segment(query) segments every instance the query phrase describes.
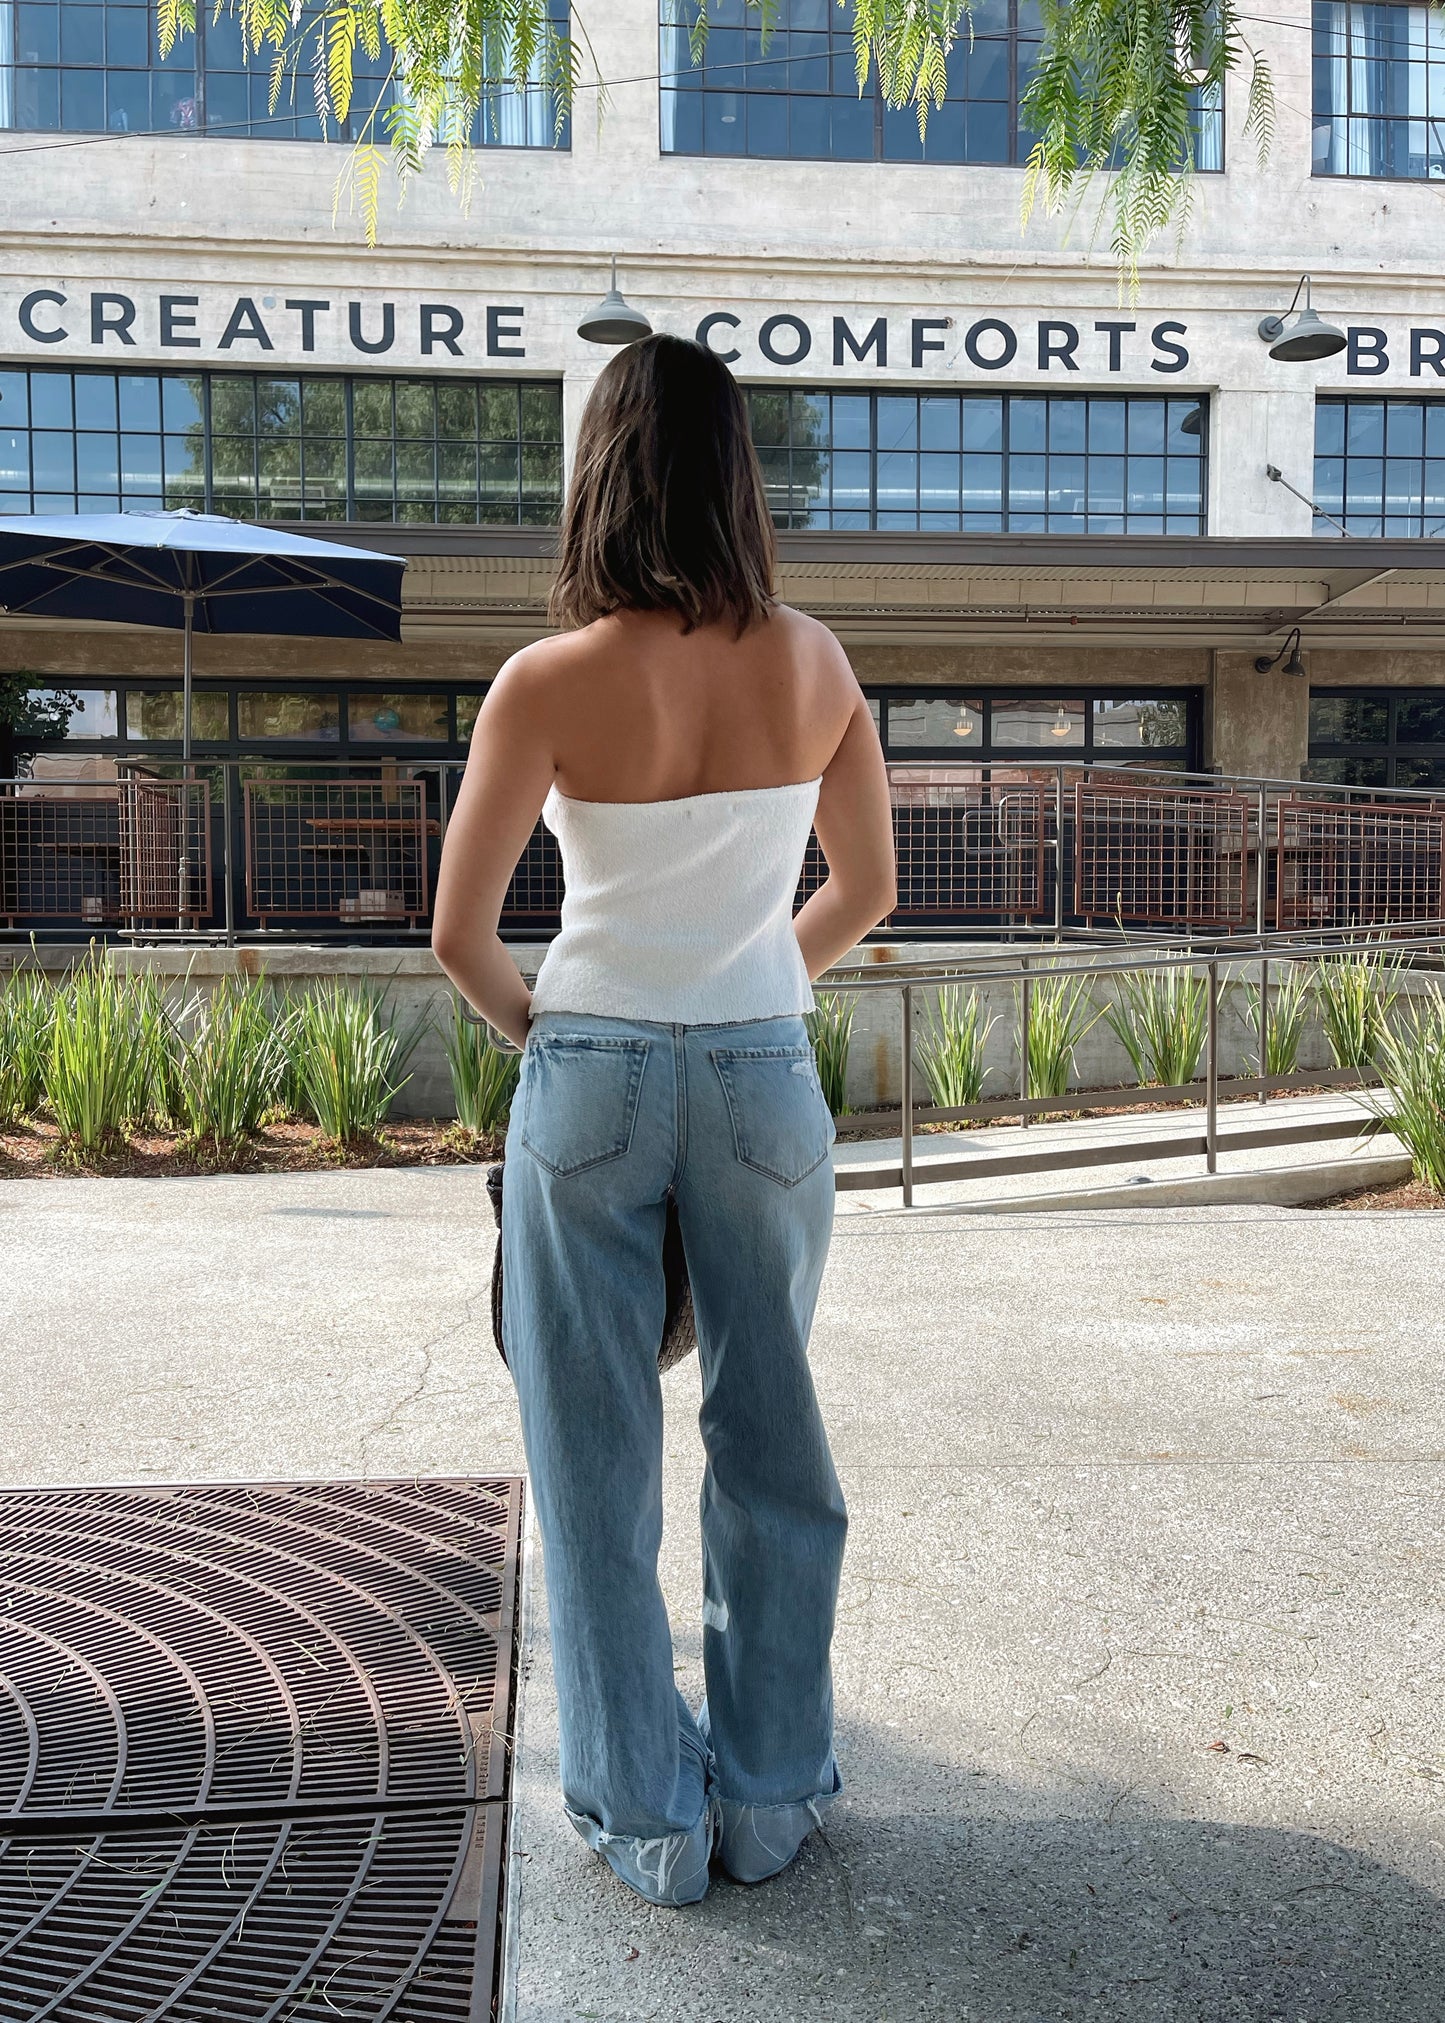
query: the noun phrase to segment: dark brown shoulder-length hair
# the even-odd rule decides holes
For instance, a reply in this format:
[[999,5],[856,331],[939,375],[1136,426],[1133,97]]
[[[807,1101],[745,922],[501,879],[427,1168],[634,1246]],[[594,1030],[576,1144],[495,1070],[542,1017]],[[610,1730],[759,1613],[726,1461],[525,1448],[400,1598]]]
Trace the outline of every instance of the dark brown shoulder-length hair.
[[621,609],[678,613],[686,631],[707,623],[730,622],[738,635],[773,607],[776,545],[743,397],[726,365],[703,344],[658,333],[628,346],[609,361],[593,387],[582,418],[561,533],[560,564],[549,604],[552,621],[575,628]]

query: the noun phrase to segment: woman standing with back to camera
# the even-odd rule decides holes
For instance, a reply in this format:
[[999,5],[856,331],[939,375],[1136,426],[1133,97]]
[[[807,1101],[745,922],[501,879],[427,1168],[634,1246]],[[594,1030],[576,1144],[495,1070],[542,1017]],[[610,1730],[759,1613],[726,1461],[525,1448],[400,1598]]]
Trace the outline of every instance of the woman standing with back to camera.
[[[736,1880],[758,1882],[783,1868],[842,1787],[833,1750],[829,1654],[846,1519],[807,1365],[807,1344],[833,1220],[832,1127],[803,1019],[816,978],[895,905],[893,845],[885,765],[866,701],[832,633],[774,599],[775,544],[742,396],[725,366],[699,344],[657,335],[621,351],[600,374],[581,423],[551,611],[564,630],[513,655],[487,691],[442,857],[432,946],[462,995],[524,1051],[507,1139],[502,1318],[545,1558],[567,1815],[626,1883],[654,1903],[694,1903],[706,1892],[713,1853]],[[660,1587],[662,1404],[656,1359],[664,1321],[663,1229],[675,1202],[692,1286],[702,1371],[705,1703],[695,1717],[675,1688],[670,1630]],[[508,884],[540,813],[559,840],[566,885],[561,924],[530,993],[495,930]],[[829,874],[794,918],[791,908],[811,827]]]

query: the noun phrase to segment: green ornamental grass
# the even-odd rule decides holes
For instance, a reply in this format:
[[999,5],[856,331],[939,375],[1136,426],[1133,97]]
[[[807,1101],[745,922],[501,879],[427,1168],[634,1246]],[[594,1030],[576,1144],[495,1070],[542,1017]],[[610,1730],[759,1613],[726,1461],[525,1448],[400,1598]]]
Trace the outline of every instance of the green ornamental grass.
[[935,1008],[924,1018],[917,1053],[934,1105],[941,1108],[961,1108],[981,1101],[985,1075],[983,1056],[987,1037],[997,1020],[992,1016],[985,1019],[977,993],[952,984],[941,987]]
[[260,980],[223,977],[208,998],[198,994],[189,1011],[177,1066],[177,1100],[180,1119],[192,1140],[214,1146],[218,1152],[232,1152],[259,1130],[268,1113],[277,1108],[285,1060],[271,989]]
[[[1263,1073],[1270,1077],[1282,1077],[1295,1073],[1300,1048],[1312,1005],[1312,989],[1309,967],[1304,962],[1289,964],[1280,981],[1270,986]],[[1245,990],[1256,1032],[1261,1028],[1262,996],[1259,984],[1246,983]]]
[[1367,1068],[1374,1064],[1389,1026],[1389,1017],[1399,992],[1402,970],[1398,956],[1389,959],[1378,947],[1365,943],[1321,959],[1316,976],[1320,1018],[1335,1064],[1342,1068]]
[[0,1125],[24,1117],[38,1109],[43,1101],[54,993],[46,978],[39,971],[24,969],[13,971],[0,988]]
[[325,1137],[336,1143],[376,1137],[407,1077],[401,1073],[423,1030],[423,1018],[402,1031],[385,1015],[386,991],[380,987],[331,979],[296,997],[280,1028],[300,1113],[316,1121]]
[[848,1059],[856,1000],[838,994],[818,993],[813,1010],[804,1014],[804,1020],[813,1049],[822,1091],[834,1116],[845,1114],[847,1107],[845,1099]]
[[127,980],[94,954],[78,964],[54,996],[44,1094],[68,1148],[89,1153],[118,1140],[135,1112],[139,1075],[137,1064],[137,1021],[134,997]]
[[1182,967],[1150,970],[1117,978],[1117,999],[1105,1008],[1105,1017],[1126,1050],[1140,1086],[1184,1087],[1196,1077],[1207,1034],[1208,1008],[1208,979]]
[[459,998],[454,1004],[453,1026],[444,1036],[458,1122],[465,1131],[477,1136],[494,1134],[504,1129],[518,1078],[521,1056],[498,1049],[490,1040],[485,1027],[465,1018]]
[[1092,1013],[1087,979],[1037,978],[1031,987],[1027,1049],[1027,1092],[1030,1097],[1064,1096],[1073,1078],[1077,1048],[1097,1023],[1100,1013]]
[[1384,1027],[1378,1037],[1375,1059],[1388,1099],[1376,1106],[1378,1113],[1411,1154],[1415,1177],[1440,1194],[1445,1194],[1445,999],[1436,991],[1428,1003],[1414,1007],[1393,1027]]
[[132,1080],[126,1108],[127,1125],[153,1124],[165,1130],[184,1120],[179,1076],[182,1045],[166,996],[164,981],[151,973],[121,975],[127,1010],[133,1036]]
[[1384,1086],[1384,1101],[1371,1101],[1374,1112],[1409,1152],[1416,1176],[1437,1194],[1445,1194],[1445,997],[1435,989],[1427,1001],[1412,1006],[1402,1019],[1382,1031],[1374,1059]]

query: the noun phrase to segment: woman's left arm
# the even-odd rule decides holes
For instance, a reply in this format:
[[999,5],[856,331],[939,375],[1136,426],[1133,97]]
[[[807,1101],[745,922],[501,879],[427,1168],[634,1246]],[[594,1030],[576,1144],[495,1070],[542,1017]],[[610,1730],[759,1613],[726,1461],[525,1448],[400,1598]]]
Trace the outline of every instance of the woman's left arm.
[[465,1000],[517,1045],[525,1045],[529,1026],[530,991],[497,932],[501,909],[516,866],[535,827],[556,769],[549,741],[540,732],[534,684],[526,665],[531,648],[507,663],[490,686],[475,723],[467,765],[449,821],[439,869],[433,918],[432,947],[437,959]]

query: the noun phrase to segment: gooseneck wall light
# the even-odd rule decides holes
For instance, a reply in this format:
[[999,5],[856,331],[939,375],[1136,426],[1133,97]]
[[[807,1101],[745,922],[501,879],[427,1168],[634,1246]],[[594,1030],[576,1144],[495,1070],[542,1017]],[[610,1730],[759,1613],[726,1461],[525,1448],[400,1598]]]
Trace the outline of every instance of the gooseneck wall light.
[[[1317,360],[1334,355],[1345,349],[1348,341],[1344,332],[1320,317],[1313,309],[1311,301],[1311,276],[1301,277],[1288,308],[1283,315],[1265,316],[1256,327],[1259,337],[1268,344],[1270,357],[1281,362],[1301,362]],[[1301,289],[1304,293],[1305,303],[1292,328],[1286,331],[1286,322],[1298,303]]]
[[1300,654],[1301,635],[1299,627],[1294,627],[1290,632],[1284,644],[1274,656],[1257,656],[1254,663],[1256,671],[1262,673],[1270,671],[1284,655],[1289,653],[1281,672],[1287,675],[1304,677],[1306,670]]
[[651,334],[652,326],[644,314],[627,303],[617,288],[617,263],[614,255],[611,266],[611,285],[605,296],[583,316],[578,326],[578,335],[588,341],[605,345],[622,346]]

